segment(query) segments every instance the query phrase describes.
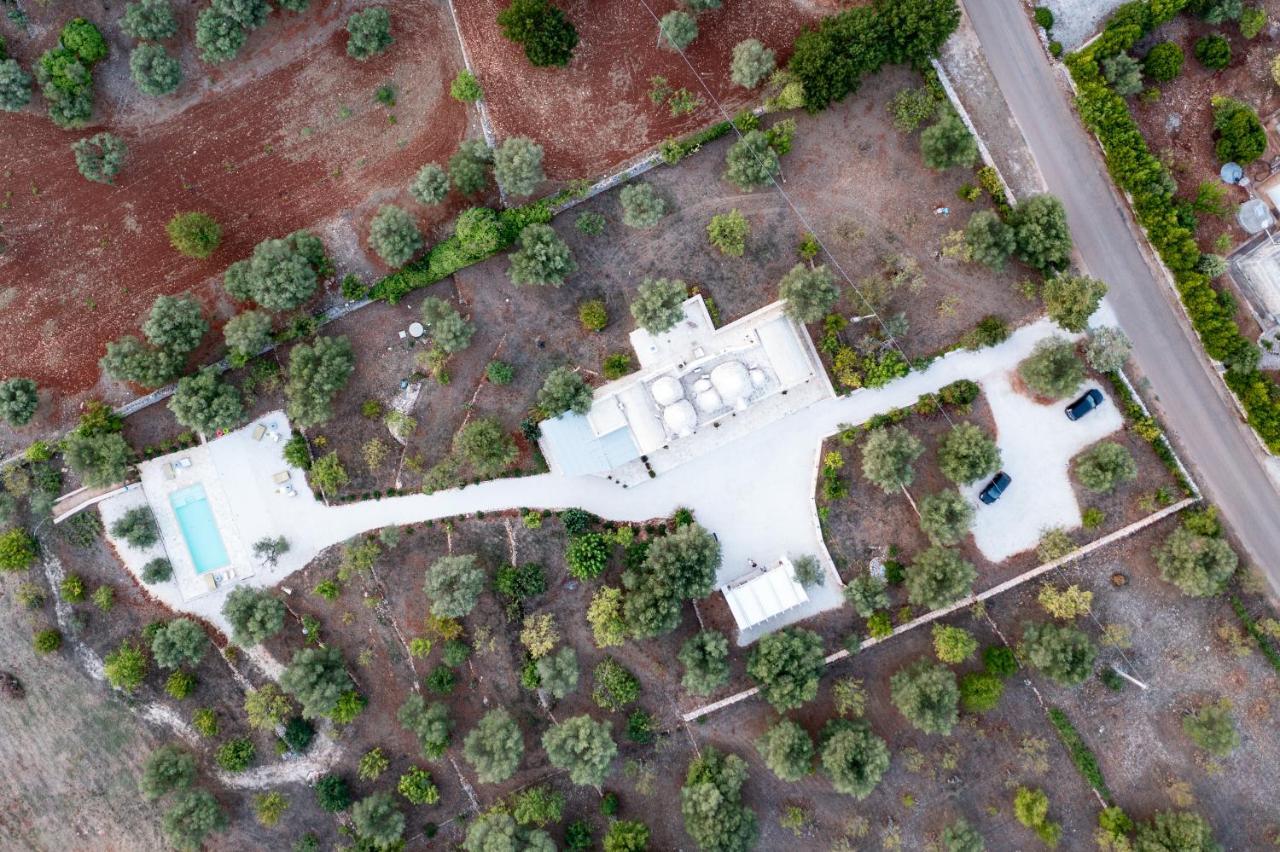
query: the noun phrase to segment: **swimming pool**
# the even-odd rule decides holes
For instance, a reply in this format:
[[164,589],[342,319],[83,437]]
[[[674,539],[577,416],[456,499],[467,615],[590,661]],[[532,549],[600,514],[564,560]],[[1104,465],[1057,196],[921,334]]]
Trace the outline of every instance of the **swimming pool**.
[[169,500],[175,514],[195,567],[196,573],[200,574],[226,566],[230,561],[202,484],[197,484],[169,494]]

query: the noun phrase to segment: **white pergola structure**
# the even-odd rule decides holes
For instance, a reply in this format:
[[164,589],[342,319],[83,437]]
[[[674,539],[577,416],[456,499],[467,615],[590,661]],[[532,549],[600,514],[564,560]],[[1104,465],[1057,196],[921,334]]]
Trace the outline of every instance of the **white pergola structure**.
[[760,568],[724,587],[723,592],[740,632],[756,627],[808,602],[809,596],[796,577],[793,562],[783,555],[775,566],[768,568]]

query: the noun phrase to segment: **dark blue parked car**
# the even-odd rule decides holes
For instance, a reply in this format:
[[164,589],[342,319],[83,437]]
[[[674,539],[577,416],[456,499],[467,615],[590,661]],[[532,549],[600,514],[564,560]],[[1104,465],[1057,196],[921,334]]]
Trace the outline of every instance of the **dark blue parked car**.
[[1065,412],[1068,419],[1074,421],[1078,420],[1093,410],[1104,401],[1104,397],[1100,390],[1095,388],[1088,391],[1078,399],[1065,408]]
[[1004,492],[1011,482],[1011,478],[1007,473],[1000,471],[995,476],[982,490],[979,495],[981,502],[985,504],[993,504]]

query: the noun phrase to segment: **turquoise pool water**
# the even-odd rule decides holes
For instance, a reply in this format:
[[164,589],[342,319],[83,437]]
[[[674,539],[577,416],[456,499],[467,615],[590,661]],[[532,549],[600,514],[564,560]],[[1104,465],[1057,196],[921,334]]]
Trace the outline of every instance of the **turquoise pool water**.
[[226,566],[230,562],[202,483],[169,494],[169,500],[177,518],[182,533],[195,566],[196,573],[200,574]]

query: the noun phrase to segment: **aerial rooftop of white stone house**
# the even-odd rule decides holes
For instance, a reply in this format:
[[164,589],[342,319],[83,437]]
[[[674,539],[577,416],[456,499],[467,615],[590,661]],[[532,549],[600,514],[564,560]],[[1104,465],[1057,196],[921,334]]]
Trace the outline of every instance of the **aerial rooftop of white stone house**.
[[806,331],[785,315],[781,300],[716,330],[700,294],[683,302],[684,318],[669,331],[655,335],[638,328],[630,336],[640,370],[596,389],[591,409],[584,415],[568,413],[542,423],[542,449],[553,471],[568,475],[607,474],[623,481],[637,481],[647,475],[640,459],[647,456],[654,467],[672,466],[834,393]]

